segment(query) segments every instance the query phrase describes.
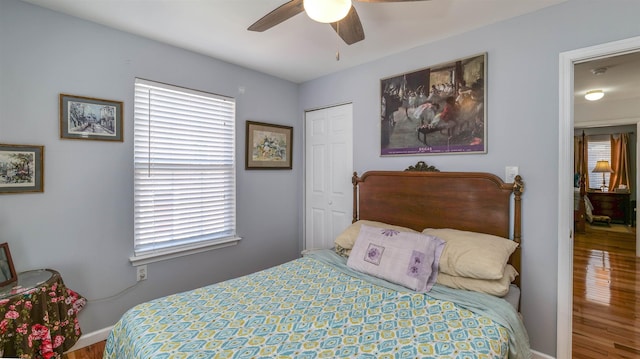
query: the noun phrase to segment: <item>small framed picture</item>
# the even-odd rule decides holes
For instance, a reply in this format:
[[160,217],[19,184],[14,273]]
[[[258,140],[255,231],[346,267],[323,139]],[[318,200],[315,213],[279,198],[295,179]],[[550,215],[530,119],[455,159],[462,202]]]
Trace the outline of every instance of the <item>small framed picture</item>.
[[43,167],[44,146],[20,145],[0,144],[0,194],[32,192],[43,192],[44,187],[43,174]]
[[66,94],[60,94],[60,138],[67,139],[95,140],[123,142],[123,102],[78,96]]
[[246,126],[246,169],[292,169],[292,127],[251,121],[247,121]]
[[12,259],[8,243],[4,243],[0,244],[0,287],[5,286],[13,282],[17,281],[17,276]]

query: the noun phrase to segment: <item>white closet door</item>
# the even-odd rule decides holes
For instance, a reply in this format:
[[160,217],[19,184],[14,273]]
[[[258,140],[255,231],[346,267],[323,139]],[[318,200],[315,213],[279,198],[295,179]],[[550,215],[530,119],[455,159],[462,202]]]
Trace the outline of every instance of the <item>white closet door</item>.
[[351,180],[353,172],[353,108],[351,104],[337,106],[306,112],[305,117],[305,163],[306,167],[305,180],[305,249],[330,248],[334,246],[334,239],[339,234],[350,224],[352,219],[353,195]]

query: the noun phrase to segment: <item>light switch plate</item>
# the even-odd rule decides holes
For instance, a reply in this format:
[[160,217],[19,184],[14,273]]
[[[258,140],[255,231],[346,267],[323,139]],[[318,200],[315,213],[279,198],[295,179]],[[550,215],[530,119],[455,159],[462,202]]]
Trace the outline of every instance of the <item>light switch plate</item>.
[[516,166],[506,166],[505,169],[505,182],[508,183],[513,183],[515,180],[515,178],[518,174],[518,169],[520,169]]

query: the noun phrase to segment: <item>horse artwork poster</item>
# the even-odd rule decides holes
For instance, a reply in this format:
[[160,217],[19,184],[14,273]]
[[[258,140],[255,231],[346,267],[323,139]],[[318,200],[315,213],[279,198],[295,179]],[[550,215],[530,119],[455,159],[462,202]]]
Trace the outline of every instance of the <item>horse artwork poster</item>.
[[246,121],[246,147],[245,169],[292,169],[292,141],[293,127],[250,121]]
[[91,140],[114,141],[123,142],[123,102],[64,94],[60,94],[60,137],[63,139],[78,139]]
[[381,156],[440,154],[469,154],[487,153],[486,112],[486,85],[487,53],[481,54],[386,78],[381,80]]

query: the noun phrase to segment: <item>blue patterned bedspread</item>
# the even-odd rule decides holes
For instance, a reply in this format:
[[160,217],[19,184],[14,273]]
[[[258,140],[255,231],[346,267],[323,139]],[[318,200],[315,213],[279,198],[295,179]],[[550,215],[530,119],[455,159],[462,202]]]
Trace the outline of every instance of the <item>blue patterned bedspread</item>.
[[509,354],[509,332],[504,326],[484,315],[478,315],[452,302],[409,291],[398,291],[352,275],[328,262],[317,258],[304,257],[260,272],[187,292],[172,295],[138,305],[126,312],[110,333],[105,350],[104,359],[191,358],[506,358]]

